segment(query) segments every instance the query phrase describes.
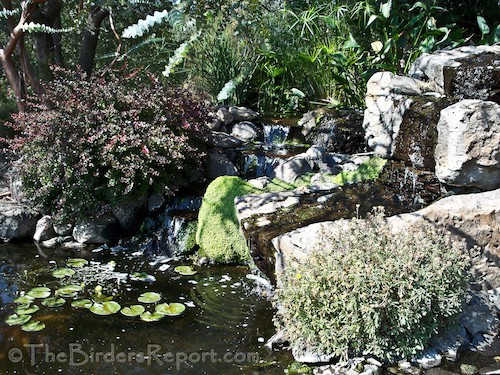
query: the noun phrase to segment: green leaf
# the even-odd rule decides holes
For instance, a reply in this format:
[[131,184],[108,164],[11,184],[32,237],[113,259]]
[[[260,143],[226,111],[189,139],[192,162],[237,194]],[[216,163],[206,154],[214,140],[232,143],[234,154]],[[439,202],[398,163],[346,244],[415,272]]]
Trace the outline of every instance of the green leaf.
[[477,23],[480,29],[483,36],[489,33],[490,31],[490,29],[484,17],[480,16],[477,16]]
[[133,305],[129,307],[125,307],[121,309],[121,313],[126,316],[131,317],[139,316],[139,315],[143,314],[145,310],[144,306],[140,305]]
[[35,298],[28,295],[24,295],[15,299],[14,302],[20,304],[29,304],[35,300]]
[[38,298],[46,298],[50,296],[51,292],[51,291],[49,288],[45,287],[35,287],[28,291],[27,294],[29,297]]
[[81,300],[77,300],[72,302],[71,305],[72,307],[77,308],[84,308],[89,309],[92,307],[93,303],[91,300],[87,299],[83,299]]
[[164,315],[160,313],[154,312],[156,313],[145,312],[144,313],[140,315],[140,319],[146,322],[154,322],[158,321],[164,317]]
[[39,321],[35,320],[21,326],[22,330],[28,332],[35,332],[43,330],[45,328],[45,324]]
[[161,295],[159,293],[153,292],[147,292],[142,294],[138,297],[138,301],[144,303],[153,303],[157,302],[161,299]]
[[420,8],[424,10],[425,12],[428,8],[427,5],[422,2],[418,1],[420,2],[416,2],[409,10],[410,11],[417,9],[415,8]]
[[22,315],[18,316],[17,314],[13,314],[13,315],[8,316],[5,321],[6,324],[10,326],[17,325],[21,325],[27,322],[31,319],[31,315]]
[[492,34],[492,44],[494,44],[500,42],[500,24],[496,26]]
[[121,307],[117,302],[111,301],[106,301],[108,302],[98,303],[94,303],[90,309],[90,311],[97,315],[110,315],[115,313],[119,311]]
[[78,285],[66,285],[56,290],[55,294],[60,296],[63,297],[75,297],[79,291],[80,292],[82,289],[82,287]]
[[193,275],[197,273],[196,269],[195,271],[191,266],[178,266],[174,268],[175,271],[182,275],[188,276]]
[[89,263],[88,262],[88,261],[84,259],[78,258],[71,258],[73,259],[68,259],[67,263],[66,263],[68,267],[80,268]]
[[51,297],[45,299],[41,302],[44,306],[53,308],[54,307],[59,307],[65,304],[66,301],[62,298],[55,297]]
[[60,268],[53,271],[52,274],[53,277],[60,278],[69,277],[75,274],[75,271],[71,269],[67,268]]
[[380,41],[375,41],[371,43],[372,50],[377,53],[380,53],[382,51],[383,47],[383,43]]
[[170,303],[172,304],[162,303],[164,304],[157,305],[155,308],[156,312],[157,312],[164,315],[171,316],[176,316],[180,315],[184,312],[186,308],[184,304],[178,303]]
[[34,313],[38,311],[39,310],[39,306],[35,305],[31,306],[20,306],[15,310],[17,315],[29,315]]
[[367,23],[366,27],[369,27],[374,21],[378,19],[378,16],[376,15],[371,15]]
[[389,0],[389,1],[380,5],[380,11],[382,14],[386,19],[389,18],[391,12],[392,4],[392,0]]
[[360,47],[356,40],[354,38],[352,34],[349,34],[349,36],[348,40],[344,43],[343,47],[344,49],[353,48],[358,48]]

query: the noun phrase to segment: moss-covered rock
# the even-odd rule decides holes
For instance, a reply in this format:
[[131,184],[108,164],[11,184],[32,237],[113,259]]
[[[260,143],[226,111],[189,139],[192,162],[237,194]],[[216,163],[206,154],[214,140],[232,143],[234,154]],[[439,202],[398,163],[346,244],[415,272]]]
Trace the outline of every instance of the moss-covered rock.
[[203,199],[202,205],[199,212],[197,233],[196,234],[196,241],[204,255],[220,263],[244,263],[251,259],[248,247],[245,239],[240,230],[235,208],[234,201],[235,197],[252,193],[256,190],[253,186],[249,184],[239,177],[231,176],[221,176],[214,180],[208,187]]

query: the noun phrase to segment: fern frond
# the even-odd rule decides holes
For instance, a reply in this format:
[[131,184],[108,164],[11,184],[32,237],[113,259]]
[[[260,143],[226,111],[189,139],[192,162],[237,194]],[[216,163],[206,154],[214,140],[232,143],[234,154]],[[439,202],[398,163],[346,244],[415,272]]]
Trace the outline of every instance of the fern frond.
[[188,40],[184,42],[175,50],[173,56],[169,57],[169,62],[165,69],[162,73],[165,77],[169,77],[172,72],[173,72],[175,67],[179,65],[184,59],[188,52],[190,47],[195,40],[199,37],[200,33],[199,32],[192,35]]
[[22,26],[22,30],[29,33],[34,32],[39,32],[51,34],[60,33],[65,33],[73,31],[73,28],[57,29],[55,29],[46,25],[32,22],[29,23]]
[[0,18],[2,18],[6,19],[11,16],[13,16],[19,14],[19,9],[10,10],[6,9],[2,9],[1,11],[0,9]]

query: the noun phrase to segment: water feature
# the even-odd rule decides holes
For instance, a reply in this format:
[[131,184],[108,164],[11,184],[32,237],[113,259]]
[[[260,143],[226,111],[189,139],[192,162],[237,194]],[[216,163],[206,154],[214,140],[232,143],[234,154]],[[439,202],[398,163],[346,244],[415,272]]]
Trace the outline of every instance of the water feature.
[[[32,245],[0,245],[0,281],[2,305],[0,309],[0,374],[16,374],[169,374],[281,374],[292,360],[288,352],[268,352],[263,343],[275,333],[272,321],[273,310],[269,301],[255,291],[255,282],[247,277],[249,270],[245,267],[211,267],[195,268],[198,272],[192,276],[183,276],[174,271],[175,265],[187,263],[180,259],[172,260],[166,257],[145,257],[143,253],[131,250],[70,253],[54,250],[40,252]],[[48,308],[35,301],[41,308],[32,318],[43,322],[47,327],[39,332],[24,332],[20,326],[8,326],[5,322],[6,317],[12,314],[16,305],[13,301],[21,291],[37,285],[45,285],[54,291],[62,282],[50,275],[50,271],[65,264],[67,258],[77,256],[90,260],[96,269],[110,269],[99,273],[104,295],[111,295],[122,307],[137,303],[137,297],[143,292],[160,292],[163,298],[160,302],[180,302],[188,306],[182,316],[166,317],[157,322],[147,323],[136,317],[127,317],[119,313],[107,316],[94,315],[88,309],[75,309],[70,306],[71,297],[62,307]],[[85,272],[87,279],[87,285],[77,298],[89,298],[97,283],[92,278],[91,272]],[[143,272],[155,277],[149,281],[132,280],[129,276],[135,272]]]
[[263,124],[264,136],[264,144],[268,146],[283,146],[287,139],[290,131],[290,127],[288,126],[272,124]]

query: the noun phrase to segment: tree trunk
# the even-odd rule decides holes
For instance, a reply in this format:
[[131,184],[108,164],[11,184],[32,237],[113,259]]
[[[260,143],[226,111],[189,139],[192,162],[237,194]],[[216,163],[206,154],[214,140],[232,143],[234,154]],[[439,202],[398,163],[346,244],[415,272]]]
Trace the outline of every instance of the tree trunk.
[[99,6],[95,6],[90,12],[87,23],[87,27],[84,32],[81,51],[80,53],[79,64],[82,71],[86,73],[88,79],[92,74],[100,29],[103,20],[108,16],[109,12],[107,9],[104,9]]

